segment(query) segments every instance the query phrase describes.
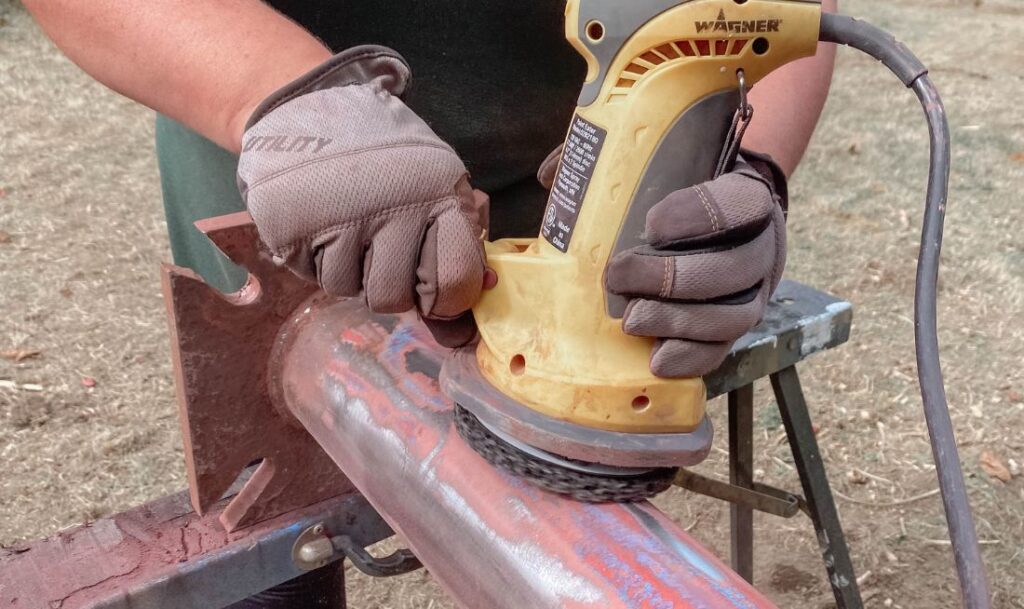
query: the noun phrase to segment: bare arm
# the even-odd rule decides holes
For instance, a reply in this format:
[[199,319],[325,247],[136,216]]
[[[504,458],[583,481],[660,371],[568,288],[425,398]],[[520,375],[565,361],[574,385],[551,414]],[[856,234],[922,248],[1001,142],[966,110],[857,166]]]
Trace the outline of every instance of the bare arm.
[[[814,131],[826,100],[831,81],[836,51],[833,44],[820,44],[816,57],[799,60],[780,69],[766,78],[751,91],[751,103],[755,108],[755,114],[744,140],[745,146],[753,150],[770,154],[788,175],[792,175],[803,155]],[[833,12],[837,11],[837,0],[822,0],[823,10]]]
[[[273,91],[329,58],[331,52],[306,30],[257,0],[149,0],[142,2],[123,0],[23,0],[25,5],[57,45],[85,71],[109,87],[183,123],[227,149],[238,153],[244,124],[256,105]],[[835,55],[833,45],[821,45],[817,56],[792,63],[766,78],[750,94],[757,113],[746,136],[747,147],[771,154],[789,175],[794,171],[807,146],[827,96]],[[838,0],[823,0],[824,9],[834,11]]]
[[279,87],[317,66],[331,55],[329,50],[306,30],[257,0],[85,0],[23,0],[26,7],[63,52],[93,77],[118,92],[178,120],[228,150],[238,153],[244,124],[257,104]]

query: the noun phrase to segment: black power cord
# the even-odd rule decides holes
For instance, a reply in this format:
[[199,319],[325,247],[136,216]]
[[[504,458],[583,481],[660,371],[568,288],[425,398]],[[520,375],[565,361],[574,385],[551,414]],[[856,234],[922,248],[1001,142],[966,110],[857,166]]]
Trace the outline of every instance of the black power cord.
[[937,283],[950,171],[950,137],[944,107],[937,91],[927,74],[927,68],[901,43],[885,32],[869,24],[844,16],[823,13],[819,40],[850,46],[871,55],[892,70],[906,86],[914,90],[923,106],[930,132],[930,163],[927,194],[915,291],[915,334],[918,374],[927,425],[961,590],[962,606],[968,609],[987,609],[991,607],[990,592],[961,468],[954,432],[948,408],[940,362],[936,323]]

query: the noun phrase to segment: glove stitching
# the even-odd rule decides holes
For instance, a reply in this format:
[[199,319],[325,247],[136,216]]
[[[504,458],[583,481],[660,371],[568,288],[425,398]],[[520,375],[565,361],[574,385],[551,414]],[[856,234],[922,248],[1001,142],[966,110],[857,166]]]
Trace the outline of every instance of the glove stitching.
[[[446,195],[437,199],[423,202],[410,203],[378,211],[374,213],[328,226],[311,235],[307,235],[289,242],[278,247],[276,252],[272,251],[275,255],[286,258],[291,255],[295,248],[305,243],[312,243],[327,234],[338,231],[382,217],[399,214],[408,210],[431,206],[449,200],[456,201],[451,195]],[[446,211],[454,206],[440,207],[440,212]]]
[[[465,227],[471,231],[475,230],[475,225],[470,219],[466,212],[462,210],[458,203],[456,198],[454,209],[458,210],[458,215],[464,223]],[[433,307],[430,313],[424,313],[424,317],[436,320],[447,321],[452,321],[457,319],[464,315],[465,311],[449,316],[441,316],[433,313]],[[486,270],[486,256],[482,243],[476,250],[477,262]],[[441,292],[440,278],[439,273],[436,278],[437,282],[437,291]],[[454,208],[449,206],[442,209],[443,212]]]
[[[462,220],[466,228],[470,231],[475,231],[476,225],[471,220],[468,214],[459,206],[456,207],[459,216]],[[482,243],[483,239],[486,235],[486,228],[484,228],[483,233],[478,242],[477,254],[478,260],[486,270],[486,257]]]
[[668,298],[670,295],[670,290],[671,282],[670,277],[671,271],[674,267],[674,259],[670,257],[665,258],[664,270],[661,289],[659,295],[663,298]]
[[249,194],[256,188],[271,180],[282,176],[302,168],[343,157],[360,155],[364,153],[382,150],[423,147],[436,149],[455,154],[451,148],[442,143],[417,142],[402,144],[396,143],[377,146],[369,148],[364,148],[336,153],[328,156],[311,159],[298,164],[289,166],[261,178],[248,185]]
[[717,215],[713,211],[713,209],[706,195],[702,186],[697,186],[695,189],[704,207],[707,214],[712,223],[712,228],[715,233],[719,230],[719,225]]

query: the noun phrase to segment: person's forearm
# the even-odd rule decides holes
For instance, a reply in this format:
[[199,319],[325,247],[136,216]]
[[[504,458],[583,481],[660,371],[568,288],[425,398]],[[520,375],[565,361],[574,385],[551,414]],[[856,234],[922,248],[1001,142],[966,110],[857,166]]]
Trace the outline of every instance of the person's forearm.
[[49,0],[23,0],[24,4],[62,51],[94,78],[122,94],[179,121],[230,151],[239,151],[244,124],[255,107],[273,91],[322,63],[332,53],[306,30],[257,0]]
[[[753,150],[770,154],[788,175],[792,174],[803,156],[825,104],[831,80],[835,57],[835,45],[821,43],[815,57],[799,60],[783,67],[770,75],[751,90],[750,100],[755,109],[755,114],[744,140],[745,146]],[[837,0],[822,0],[823,9],[830,12],[836,12]]]

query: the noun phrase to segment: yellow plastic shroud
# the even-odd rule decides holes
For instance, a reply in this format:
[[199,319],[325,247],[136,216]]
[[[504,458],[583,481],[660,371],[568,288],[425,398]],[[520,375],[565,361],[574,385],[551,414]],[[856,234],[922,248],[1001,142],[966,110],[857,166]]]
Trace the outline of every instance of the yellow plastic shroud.
[[[500,279],[473,310],[482,338],[476,355],[485,378],[507,396],[550,417],[605,430],[638,433],[691,432],[705,416],[705,387],[702,379],[662,379],[648,371],[653,339],[628,336],[621,330],[621,320],[608,316],[602,276],[633,196],[663,136],[687,109],[715,92],[738,90],[737,70],[743,69],[748,87],[787,62],[815,54],[820,18],[820,4],[801,0],[694,0],[680,3],[650,19],[626,39],[608,67],[596,101],[577,108],[577,116],[605,131],[566,251],[561,251],[544,238],[503,240],[487,244],[488,263]],[[600,74],[598,58],[590,51],[607,32],[605,23],[581,23],[580,8],[588,0],[569,0],[566,11],[566,37],[588,60],[590,82]],[[722,141],[700,143],[721,150]]]

